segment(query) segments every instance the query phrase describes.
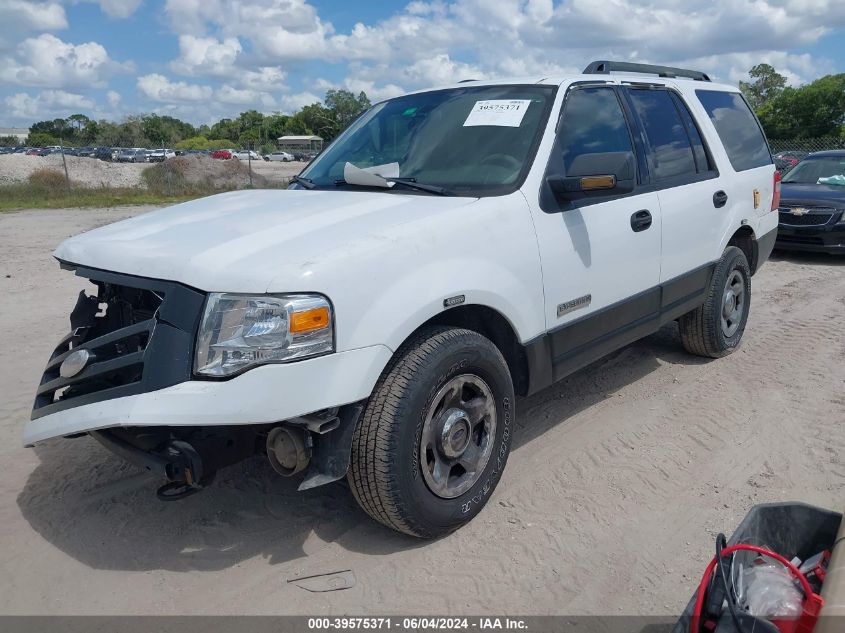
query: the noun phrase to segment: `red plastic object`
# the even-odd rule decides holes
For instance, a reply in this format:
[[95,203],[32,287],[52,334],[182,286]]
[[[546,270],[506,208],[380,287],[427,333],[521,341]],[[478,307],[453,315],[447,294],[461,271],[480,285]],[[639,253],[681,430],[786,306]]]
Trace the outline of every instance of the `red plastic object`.
[[[738,544],[722,549],[722,558],[737,551],[751,551],[775,560],[785,566],[800,582],[805,598],[800,619],[770,620],[783,633],[811,633],[815,625],[824,602],[821,596],[813,592],[807,580],[793,564],[778,554],[757,546],[745,544]],[[700,625],[701,613],[708,583],[716,565],[715,556],[708,565],[699,586],[691,621],[690,633],[700,633],[701,629]]]

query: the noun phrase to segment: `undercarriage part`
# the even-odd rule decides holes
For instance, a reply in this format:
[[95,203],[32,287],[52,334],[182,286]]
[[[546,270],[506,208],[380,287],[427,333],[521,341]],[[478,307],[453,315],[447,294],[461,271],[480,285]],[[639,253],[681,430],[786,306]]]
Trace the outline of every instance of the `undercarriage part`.
[[340,423],[338,415],[339,409],[336,407],[291,419],[285,423],[296,426],[304,426],[311,432],[320,435],[325,434],[332,431],[338,427]]
[[268,458],[274,470],[282,476],[289,477],[301,472],[308,466],[311,455],[310,437],[306,429],[288,425],[274,427],[268,434],[266,445]]
[[253,427],[184,428],[176,430],[160,427],[146,429],[118,428],[89,432],[93,437],[108,449],[130,462],[168,480],[157,491],[158,498],[167,501],[182,499],[195,493],[210,485],[219,469],[247,458],[255,453],[257,433]]
[[300,491],[312,488],[339,480],[346,476],[350,463],[352,439],[363,411],[363,406],[360,402],[342,407],[338,413],[336,426],[329,432],[313,436],[314,446],[309,468],[304,479],[299,486]]

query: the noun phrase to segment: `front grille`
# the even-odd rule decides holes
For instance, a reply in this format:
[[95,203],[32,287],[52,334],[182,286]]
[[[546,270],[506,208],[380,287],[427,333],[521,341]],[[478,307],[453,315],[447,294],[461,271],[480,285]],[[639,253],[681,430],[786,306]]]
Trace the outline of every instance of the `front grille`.
[[[159,389],[190,379],[193,345],[204,298],[202,293],[176,283],[79,268],[76,274],[90,279],[98,288],[95,296],[81,292],[70,317],[71,331],[54,350],[41,378],[32,412],[33,419],[67,408]],[[76,350],[87,350],[89,357],[87,364],[75,375],[67,377],[60,376],[60,366]]]
[[834,215],[836,211],[832,209],[817,207],[804,207],[809,211],[803,215],[794,215],[791,211],[792,207],[779,207],[779,222],[784,225],[791,226],[822,226],[827,224]]

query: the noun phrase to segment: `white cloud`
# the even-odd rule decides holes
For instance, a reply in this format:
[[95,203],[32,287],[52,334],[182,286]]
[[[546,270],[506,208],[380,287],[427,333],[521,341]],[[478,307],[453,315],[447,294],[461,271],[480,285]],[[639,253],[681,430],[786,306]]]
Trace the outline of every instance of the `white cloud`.
[[137,86],[141,94],[151,100],[161,102],[197,102],[209,99],[213,95],[213,90],[210,86],[193,84],[189,84],[183,81],[173,82],[161,74],[154,73],[137,78]]
[[2,28],[11,31],[43,31],[65,29],[68,25],[66,15],[63,7],[55,2],[37,2],[22,0],[4,0],[0,5],[0,24]]
[[325,52],[327,38],[333,31],[331,25],[320,20],[315,8],[305,0],[167,0],[165,9],[173,29],[181,34],[204,35],[210,25],[227,37],[248,37],[252,42],[255,55],[259,61],[269,65],[289,60],[313,59]]
[[[244,89],[236,71],[254,65],[281,69],[299,60],[347,64],[348,77],[340,84],[346,87],[361,86],[374,98],[472,77],[564,74],[580,71],[590,59],[610,58],[668,63],[674,60],[716,59],[717,74],[736,77],[735,65],[759,57],[777,58],[771,51],[771,41],[788,42],[793,47],[810,44],[834,28],[845,24],[845,3],[832,0],[750,0],[745,5],[731,0],[713,0],[705,6],[688,0],[612,0],[600,5],[591,0],[513,0],[494,2],[487,0],[413,0],[400,11],[374,22],[357,24],[341,34],[306,0],[167,0],[166,11],[174,30],[180,34],[180,55],[172,68],[185,74],[225,77],[228,84]],[[802,79],[807,62],[783,54],[784,70],[793,82]],[[262,90],[258,84],[248,88]]]
[[213,37],[201,37],[189,34],[179,35],[179,42],[180,56],[170,65],[175,72],[188,75],[206,75],[227,76],[232,74],[235,62],[243,49],[237,37],[227,38],[221,41]]
[[122,100],[122,96],[117,92],[113,90],[109,90],[106,94],[107,104],[113,109],[118,108],[121,104]]
[[[363,90],[374,101],[412,90],[472,78],[556,75],[578,72],[592,59],[618,59],[686,66],[705,70],[723,81],[738,82],[755,63],[769,62],[795,85],[836,70],[844,62],[789,51],[804,48],[845,24],[845,2],[830,0],[712,0],[707,4],[684,0],[567,0],[407,0],[403,9],[383,9],[383,19],[362,21],[339,32],[311,0],[165,0],[165,18],[178,40],[179,51],[166,72],[151,66],[137,80],[138,94],[162,111],[189,113],[188,118],[230,114],[237,107],[294,110],[317,100],[327,88],[346,88],[356,93]],[[51,88],[106,88],[109,76],[129,70],[132,65],[115,62],[98,42],[72,45],[42,31],[68,27],[66,14],[57,0],[0,0],[0,82]],[[123,18],[137,10],[143,0],[60,0],[67,2],[98,2],[105,14]],[[128,111],[126,102],[106,92],[102,102]],[[13,51],[4,45],[6,31],[23,40]],[[200,115],[192,108],[204,101]],[[293,76],[297,82],[293,90],[288,84]],[[27,36],[33,30],[41,32],[36,38]],[[774,41],[785,50],[772,50]]]
[[279,101],[281,111],[287,113],[292,113],[299,110],[303,107],[321,101],[321,97],[316,95],[311,92],[306,91],[300,93],[283,95]]
[[130,71],[133,65],[118,63],[111,59],[103,46],[95,42],[90,42],[77,45],[66,43],[52,34],[43,34],[37,37],[26,39],[18,45],[15,54],[0,58],[0,80],[27,86],[41,86],[58,88],[71,87],[98,87],[103,85],[107,79],[117,73]]
[[228,85],[224,85],[214,93],[214,99],[222,103],[247,106],[252,109],[271,108],[276,105],[276,101],[269,93],[250,89],[238,89]]
[[90,99],[81,95],[60,90],[45,90],[34,96],[26,93],[18,93],[8,96],[4,100],[8,112],[13,119],[23,119],[29,121],[46,118],[65,117],[75,113],[84,113],[89,112],[95,108],[95,103]]
[[411,65],[404,68],[402,75],[405,82],[414,85],[433,85],[450,84],[463,79],[484,79],[488,75],[477,66],[453,60],[448,54],[443,53],[434,56],[420,59]]
[[126,18],[133,14],[139,7],[143,0],[98,0],[101,10],[112,18]]

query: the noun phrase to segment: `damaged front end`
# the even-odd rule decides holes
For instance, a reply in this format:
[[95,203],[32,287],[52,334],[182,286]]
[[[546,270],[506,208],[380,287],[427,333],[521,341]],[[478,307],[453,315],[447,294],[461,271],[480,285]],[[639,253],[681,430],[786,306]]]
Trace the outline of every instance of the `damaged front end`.
[[[71,331],[52,352],[38,387],[31,417],[35,420],[76,407],[155,392],[191,380],[210,387],[225,381],[199,378],[192,373],[196,335],[207,295],[182,284],[78,267],[75,274],[89,279],[96,287],[95,295],[81,291],[70,317]],[[132,425],[132,398],[126,400],[125,418],[110,424],[99,423],[63,437],[91,436],[105,447],[133,464],[162,477],[167,482],[157,490],[161,500],[183,499],[209,485],[219,469],[258,454],[266,454],[275,470],[286,477],[306,471],[300,489],[310,488],[343,478],[348,468],[352,436],[362,409],[357,403],[273,423],[234,420],[206,425]],[[214,409],[213,397],[207,396],[208,408]]]

